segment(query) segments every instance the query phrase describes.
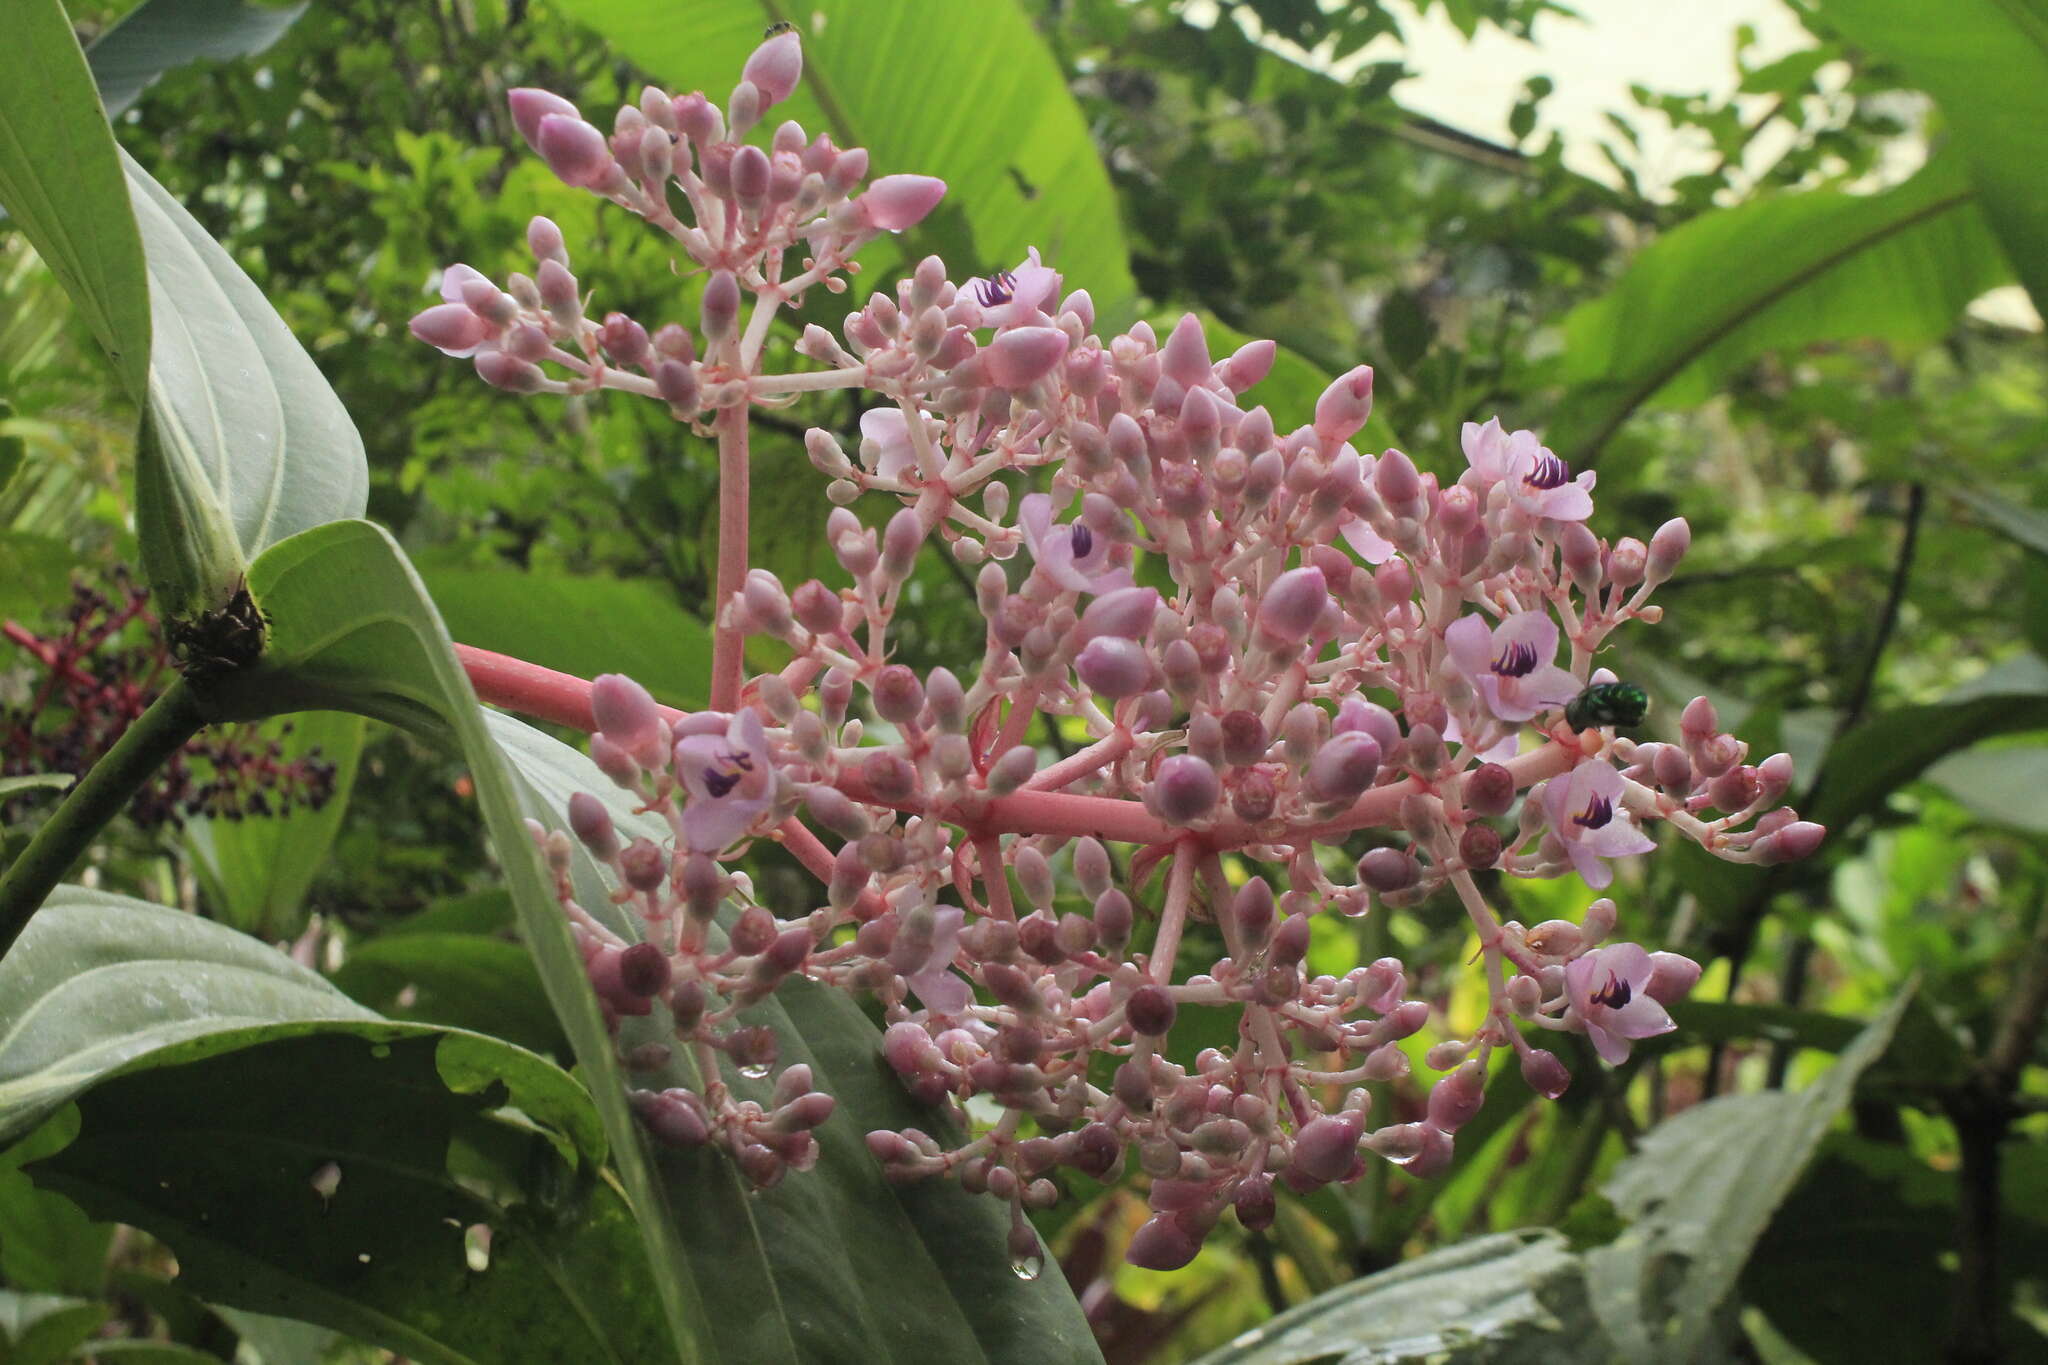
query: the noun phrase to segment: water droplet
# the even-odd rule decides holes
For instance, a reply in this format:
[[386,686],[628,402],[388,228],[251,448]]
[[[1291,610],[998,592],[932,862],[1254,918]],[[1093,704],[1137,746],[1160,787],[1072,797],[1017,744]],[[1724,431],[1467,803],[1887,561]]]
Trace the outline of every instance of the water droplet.
[[1010,1263],[1011,1270],[1021,1281],[1032,1281],[1037,1279],[1042,1272],[1044,1263],[1043,1257],[1036,1253],[1022,1258],[1013,1258]]
[[331,1200],[340,1186],[343,1172],[337,1163],[330,1161],[324,1163],[313,1171],[309,1179],[310,1186],[324,1203]]
[[769,1074],[770,1068],[766,1063],[751,1063],[738,1068],[739,1075],[752,1079],[763,1079]]
[[493,1232],[489,1225],[479,1223],[470,1226],[464,1230],[464,1251],[466,1267],[473,1273],[481,1273],[489,1268],[491,1257],[491,1248]]

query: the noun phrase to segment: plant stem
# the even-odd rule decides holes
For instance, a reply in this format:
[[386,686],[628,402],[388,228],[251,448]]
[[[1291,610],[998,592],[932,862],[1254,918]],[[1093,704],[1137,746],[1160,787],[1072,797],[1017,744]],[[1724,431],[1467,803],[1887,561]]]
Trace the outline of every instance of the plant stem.
[[60,806],[0,878],[0,956],[10,949],[35,911],[107,824],[124,809],[135,794],[170,757],[207,724],[197,698],[184,679],[179,677],[130,725],[113,746],[66,795]]
[[743,672],[743,633],[725,623],[726,606],[743,587],[748,566],[749,457],[748,442],[748,406],[744,403],[722,408],[716,421],[720,462],[718,556],[715,594],[711,612],[714,625],[714,650],[709,709],[730,712],[738,706]]

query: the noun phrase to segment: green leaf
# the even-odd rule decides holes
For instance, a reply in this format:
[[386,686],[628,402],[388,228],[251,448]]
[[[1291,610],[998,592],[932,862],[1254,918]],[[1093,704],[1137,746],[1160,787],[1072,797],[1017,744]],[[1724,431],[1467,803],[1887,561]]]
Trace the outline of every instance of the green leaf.
[[530,954],[524,945],[476,933],[387,933],[350,948],[346,961],[330,978],[350,995],[389,1017],[430,1021],[490,1034],[545,1054],[565,1045]]
[[1980,514],[1993,528],[2015,543],[2040,555],[2048,556],[2048,513],[2019,505],[1977,488],[1951,485],[1946,491]]
[[325,378],[253,282],[188,213],[137,164],[123,156],[138,226],[146,249],[156,335],[151,349],[148,406],[138,470],[138,533],[153,586],[166,612],[182,617],[219,607],[240,583],[248,562],[269,546],[317,525],[362,514],[369,478],[361,438]]
[[1963,805],[1990,822],[2038,833],[2048,833],[2048,788],[2041,779],[2048,773],[2048,745],[2035,744],[1996,748],[1976,748],[1950,756],[1930,766],[1923,776]]
[[1866,197],[1827,189],[1779,194],[1701,215],[1645,248],[1607,292],[1566,316],[1562,377],[1572,387],[1552,423],[1549,443],[1582,459],[1592,456],[1635,409],[1655,396],[1671,404],[1698,402],[1737,366],[1763,354],[1838,339],[1873,337],[1908,347],[1943,336],[1968,302],[2011,277],[2011,268],[1976,203],[1973,188],[1953,159],[1939,159],[1896,188]]
[[686,709],[703,705],[710,670],[711,638],[707,627],[652,583],[506,569],[423,569],[420,573],[451,636],[464,643],[585,677],[612,671],[632,676],[665,702]]
[[[273,949],[212,922],[108,894],[63,887],[33,920],[0,968],[0,1016],[15,1022],[0,1043],[0,1135],[19,1133],[68,1100],[77,1104],[76,1138],[24,1163],[29,1176],[97,1216],[144,1227],[172,1247],[189,1290],[252,1309],[322,1321],[428,1361],[458,1362],[526,1358],[636,1362],[658,1349],[663,1330],[630,1213],[608,1185],[577,1179],[565,1155],[592,1171],[605,1143],[586,1092],[550,1062],[495,1038],[379,1019]],[[495,1229],[489,1272],[473,1273],[464,1260],[463,1229],[482,1223]],[[333,1162],[341,1184],[323,1192],[313,1178]],[[522,1117],[513,1122],[490,1113],[509,1101]]]
[[[956,278],[1014,265],[1035,245],[1070,288],[1088,288],[1105,323],[1121,324],[1134,308],[1136,295],[1113,188],[1059,67],[1016,0],[982,0],[970,6],[933,5],[922,0],[817,0],[800,8],[806,71],[792,99],[773,109],[766,123],[790,119],[871,153],[872,174],[911,173],[940,176],[950,187],[941,213],[956,212],[971,235],[975,259],[947,261]],[[618,53],[675,93],[701,88],[721,108],[768,23],[785,18],[787,7],[762,0],[702,0],[682,23],[669,11],[629,0],[559,0],[559,11],[600,31]]]
[[317,811],[300,806],[283,813],[237,819],[194,819],[184,830],[185,846],[213,899],[213,917],[264,939],[294,936],[305,921],[302,903],[317,873],[326,861],[346,811],[363,742],[364,722],[358,715],[313,712],[264,728],[265,737],[279,741],[286,761],[317,751],[321,761],[336,765],[332,795]]
[[1595,1311],[1623,1357],[1687,1361],[1708,1336],[1713,1319],[1777,1208],[1790,1194],[1828,1129],[1847,1106],[1861,1074],[1885,1051],[1913,993],[1909,987],[1815,1083],[1799,1093],[1773,1091],[1720,1097],[1701,1103],[1653,1129],[1601,1189],[1629,1226],[1613,1243],[1586,1253],[1585,1265]]
[[1827,751],[1820,797],[1806,817],[1841,830],[1850,820],[1881,807],[1890,793],[1919,777],[1935,761],[1992,736],[2048,727],[2048,681],[2015,672],[2006,680],[1987,678],[1939,703],[1901,707],[1875,715],[1847,732]]
[[2038,308],[2048,311],[2048,173],[2039,154],[2038,130],[2048,123],[2048,16],[2036,0],[1956,0],[1933,12],[1915,0],[1825,0],[1820,12],[1851,41],[1894,64],[1940,105],[1945,125],[1982,196],[1984,212]]
[[96,40],[85,54],[109,118],[119,118],[162,74],[196,60],[223,61],[263,52],[279,39],[307,8],[306,0],[281,8],[256,7],[237,0],[145,0]]
[[1607,1365],[1608,1349],[1587,1299],[1582,1267],[1563,1236],[1546,1228],[1485,1236],[1419,1256],[1393,1269],[1366,1276],[1287,1311],[1198,1360],[1197,1365],[1417,1365],[1480,1361],[1501,1365]]
[[20,1293],[0,1287],[0,1354],[11,1365],[46,1365],[69,1358],[74,1350],[88,1340],[108,1315],[105,1305],[61,1296]]
[[47,773],[0,777],[0,798],[10,797],[25,791],[49,789],[60,791],[70,786],[75,780],[75,775],[64,773]]
[[[1056,1275],[1021,1283],[1008,1269],[1003,1210],[946,1184],[898,1191],[884,1182],[859,1137],[867,1128],[925,1121],[878,1061],[872,1029],[851,1000],[835,993],[785,989],[763,1018],[788,1012],[783,1055],[811,1063],[845,1108],[820,1134],[820,1167],[757,1199],[744,1194],[730,1164],[713,1153],[649,1153],[625,1102],[626,1083],[558,904],[523,822],[530,813],[558,821],[569,790],[609,790],[586,758],[507,719],[485,720],[421,584],[390,537],[370,523],[346,522],[316,529],[275,548],[251,567],[250,588],[273,619],[272,647],[263,667],[228,681],[217,697],[232,713],[257,714],[295,705],[347,707],[457,741],[470,762],[479,800],[509,882],[524,937],[596,1101],[666,1300],[677,1351],[692,1359],[1013,1359],[1027,1342],[1052,1343],[1061,1359],[1087,1358],[1093,1347],[1072,1296]],[[629,831],[647,821],[625,805],[614,814]],[[887,1293],[876,1293],[872,1266],[890,1266]],[[587,903],[618,913],[594,892]]]
[[59,0],[14,0],[9,4],[6,42],[0,42],[0,201],[62,284],[101,346],[107,351],[129,395],[140,402],[146,389],[150,340],[150,304],[143,254],[112,134],[102,114],[87,66]]

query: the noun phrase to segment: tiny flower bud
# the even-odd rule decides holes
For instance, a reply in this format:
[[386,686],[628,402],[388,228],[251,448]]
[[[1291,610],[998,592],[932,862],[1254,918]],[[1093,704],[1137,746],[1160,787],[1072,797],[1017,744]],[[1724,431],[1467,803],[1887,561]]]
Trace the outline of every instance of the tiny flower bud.
[[1347,1116],[1322,1115],[1310,1120],[1296,1134],[1291,1168],[1316,1181],[1325,1183],[1340,1180],[1348,1173],[1356,1160],[1360,1131]]
[[1547,1099],[1556,1099],[1566,1091],[1571,1079],[1569,1071],[1553,1053],[1540,1049],[1533,1049],[1522,1056],[1520,1064],[1521,1074],[1531,1090]]
[[759,92],[760,107],[764,109],[789,98],[800,78],[803,64],[800,36],[794,29],[785,29],[770,36],[751,53],[743,67],[742,79],[752,83]]
[[599,861],[608,861],[619,855],[620,843],[609,812],[598,798],[587,793],[577,792],[569,798],[567,813],[571,830]]
[[1350,801],[1362,793],[1371,785],[1379,770],[1382,756],[1378,742],[1363,732],[1338,734],[1324,745],[1311,761],[1307,771],[1307,786],[1311,796],[1324,801]]
[[614,163],[607,140],[600,130],[572,114],[549,113],[539,119],[535,146],[554,173],[568,185],[580,187],[594,187],[604,180]]
[[1362,364],[1334,380],[1321,394],[1316,404],[1314,427],[1317,436],[1326,442],[1339,443],[1349,440],[1369,419],[1372,403],[1373,369]]
[[1088,641],[1075,660],[1075,670],[1082,683],[1098,695],[1112,699],[1128,697],[1149,689],[1153,675],[1153,665],[1145,646],[1135,640],[1105,635]]
[[701,303],[701,329],[709,345],[714,346],[734,333],[741,301],[738,281],[731,271],[721,270],[713,273],[706,284]]
[[1162,986],[1148,984],[1135,990],[1126,1003],[1126,1019],[1137,1034],[1153,1037],[1163,1036],[1169,1032],[1174,1022],[1177,1011],[1176,1001]]
[[1190,754],[1176,754],[1160,762],[1150,791],[1156,802],[1160,817],[1172,824],[1185,825],[1201,819],[1212,811],[1220,798],[1220,785],[1213,767],[1203,759]]
[[946,183],[936,178],[918,175],[897,174],[878,178],[854,204],[859,220],[876,231],[899,232],[914,226],[925,218],[945,194]]
[[1386,847],[1371,850],[1362,857],[1358,865],[1358,873],[1361,880],[1374,891],[1385,893],[1403,890],[1415,884],[1420,879],[1420,867],[1413,856],[1401,849]]
[[1484,817],[1494,817],[1505,813],[1513,802],[1516,790],[1512,774],[1501,764],[1489,762],[1481,765],[1465,776],[1460,791],[1468,812]]
[[1258,623],[1262,634],[1279,646],[1298,644],[1306,638],[1320,616],[1329,599],[1324,575],[1316,568],[1299,568],[1282,573],[1261,598],[1258,615]]

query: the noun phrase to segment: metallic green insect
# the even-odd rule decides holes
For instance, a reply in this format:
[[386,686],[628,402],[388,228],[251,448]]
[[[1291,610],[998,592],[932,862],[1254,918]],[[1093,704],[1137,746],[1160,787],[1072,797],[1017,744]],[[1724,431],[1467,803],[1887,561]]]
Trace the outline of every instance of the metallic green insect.
[[1565,706],[1565,722],[1576,732],[1600,726],[1632,727],[1642,723],[1649,709],[1649,698],[1643,687],[1627,682],[1597,683],[1584,689]]

